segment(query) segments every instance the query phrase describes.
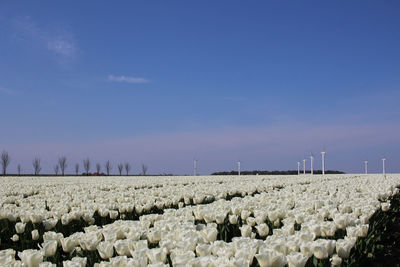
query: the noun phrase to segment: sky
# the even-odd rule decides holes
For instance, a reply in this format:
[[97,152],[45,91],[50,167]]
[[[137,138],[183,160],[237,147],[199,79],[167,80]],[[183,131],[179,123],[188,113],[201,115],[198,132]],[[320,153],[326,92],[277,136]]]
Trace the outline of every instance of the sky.
[[73,166],[88,157],[95,164],[110,160],[115,168],[119,162],[131,162],[133,174],[141,172],[141,165],[146,164],[150,173],[192,174],[193,158],[198,160],[198,174],[236,170],[236,161],[241,160],[241,170],[278,170],[297,169],[297,162],[305,159],[309,170],[310,154],[314,155],[316,168],[321,169],[321,151],[326,150],[326,168],[353,173],[362,173],[365,159],[369,161],[369,172],[382,172],[381,157],[386,157],[387,172],[400,172],[400,1],[394,1],[117,1],[20,1],[2,0],[0,6],[0,150],[10,153],[11,161],[8,171],[15,172],[19,163],[25,173],[33,173],[32,159],[40,157],[44,173],[51,173],[59,156],[66,155],[68,162],[67,172],[73,172]]

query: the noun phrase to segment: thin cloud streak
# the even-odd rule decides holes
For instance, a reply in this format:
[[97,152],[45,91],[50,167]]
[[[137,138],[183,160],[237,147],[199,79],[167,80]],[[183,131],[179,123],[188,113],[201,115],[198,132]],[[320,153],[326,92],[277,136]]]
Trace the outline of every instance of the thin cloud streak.
[[133,84],[137,84],[148,83],[151,81],[144,78],[139,77],[123,76],[124,75],[119,76],[109,75],[108,77],[108,81],[113,82],[128,83]]

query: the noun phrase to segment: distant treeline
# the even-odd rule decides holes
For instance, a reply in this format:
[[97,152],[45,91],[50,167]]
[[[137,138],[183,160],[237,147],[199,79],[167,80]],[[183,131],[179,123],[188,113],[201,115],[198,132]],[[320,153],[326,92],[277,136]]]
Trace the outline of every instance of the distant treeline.
[[[272,171],[266,171],[254,170],[252,171],[241,171],[241,175],[297,175],[298,171],[297,170],[293,170],[279,171],[278,170]],[[228,172],[227,171],[223,172],[215,172],[210,175],[238,175],[238,171],[232,171]],[[344,174],[345,172],[334,170],[328,170],[324,172],[327,174]],[[314,170],[313,173],[316,174],[322,174],[322,170]],[[306,169],[306,173],[311,173],[311,171]],[[303,171],[300,171],[300,174],[303,174]]]

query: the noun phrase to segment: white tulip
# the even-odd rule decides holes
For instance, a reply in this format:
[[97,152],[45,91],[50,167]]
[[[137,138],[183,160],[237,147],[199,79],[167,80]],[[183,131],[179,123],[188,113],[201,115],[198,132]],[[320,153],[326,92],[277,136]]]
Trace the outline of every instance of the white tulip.
[[112,210],[110,210],[109,213],[110,218],[112,219],[116,219],[117,218],[119,214],[118,211]]
[[68,238],[61,238],[60,241],[64,252],[68,253],[73,251],[76,245],[77,245],[76,241],[72,238],[70,237],[66,237]]
[[51,257],[55,255],[57,248],[58,242],[55,240],[48,240],[50,241],[45,241],[42,245],[42,250],[44,254],[44,256],[49,257]]
[[386,212],[387,211],[390,209],[390,203],[384,202],[386,203],[382,203],[381,206],[382,211]]
[[248,259],[244,258],[233,258],[232,261],[232,266],[237,267],[247,267],[251,265],[251,263]]
[[242,220],[246,220],[251,214],[251,211],[247,210],[242,210],[241,213],[241,218]]
[[256,254],[255,256],[260,266],[261,267],[282,267],[286,265],[286,259],[284,255],[276,251],[271,249],[266,249],[268,250],[264,250],[262,254]]
[[150,263],[156,263],[160,262],[164,263],[166,262],[166,258],[167,254],[165,249],[161,248],[153,248],[155,249],[150,249],[146,251],[146,254],[148,258]]
[[15,242],[19,241],[19,236],[16,234],[14,234],[11,238],[12,241]]
[[252,227],[248,225],[242,225],[244,226],[240,227],[241,235],[243,237],[250,237],[252,232]]
[[59,246],[61,243],[61,239],[63,238],[63,234],[61,233],[57,233],[50,231],[43,233],[43,240],[46,241],[52,240],[56,240]]
[[21,234],[24,233],[25,229],[26,223],[19,222],[15,224],[15,227],[17,234]]
[[97,250],[99,254],[102,259],[108,259],[112,257],[113,257],[114,251],[113,245],[112,243],[108,241],[103,241],[105,242],[100,242],[97,246]]
[[314,256],[318,259],[325,259],[329,257],[329,255],[327,247],[321,244],[318,244],[313,246],[313,250]]
[[246,219],[246,223],[251,226],[253,227],[256,223],[256,221],[254,217],[249,217]]
[[39,238],[39,233],[37,229],[36,229],[31,232],[32,240],[38,240]]
[[114,243],[114,247],[118,255],[123,256],[130,256],[130,254],[128,244],[128,240],[124,239],[126,240],[118,240]]
[[46,231],[48,231],[54,228],[58,222],[58,220],[56,219],[50,219],[46,220],[42,222],[44,227]]
[[196,253],[198,257],[203,257],[211,254],[211,251],[212,247],[210,245],[206,244],[198,244],[196,247]]
[[286,256],[286,257],[289,267],[303,267],[305,266],[307,262],[309,257],[306,256],[301,253],[297,252],[293,252]]
[[208,227],[201,231],[202,236],[206,239],[208,243],[211,243],[215,241],[217,237],[218,231],[214,228]]
[[267,236],[269,232],[269,228],[267,224],[263,223],[256,226],[257,231],[261,238],[262,236],[263,238]]
[[30,213],[30,218],[31,222],[35,224],[40,223],[43,221],[43,215],[38,213],[32,213],[31,215]]
[[223,224],[225,220],[226,215],[222,214],[217,214],[215,217],[217,225],[218,224]]
[[308,257],[309,257],[313,256],[314,253],[313,246],[312,242],[305,242],[300,245],[300,250],[302,254]]
[[336,251],[339,257],[343,259],[347,259],[349,257],[350,253],[351,250],[354,245],[354,244],[346,240],[340,239],[336,241]]
[[234,225],[238,223],[238,215],[229,215],[229,223]]
[[249,262],[250,265],[253,261],[255,255],[257,251],[257,249],[256,248],[244,247],[245,248],[237,249],[235,253],[234,258],[239,259],[244,259]]
[[56,267],[57,265],[50,262],[43,262],[39,264],[39,267]]
[[172,262],[174,266],[178,265],[182,265],[186,264],[195,257],[195,255],[193,251],[179,250],[173,250],[171,253],[170,257]]
[[92,233],[94,234],[89,234],[82,237],[79,241],[79,243],[82,249],[90,251],[94,251],[97,249],[97,245],[99,244],[101,240],[97,235],[96,233]]
[[340,266],[342,262],[342,258],[340,257],[336,254],[334,254],[330,259],[331,265],[334,266]]
[[27,249],[29,250],[25,250],[22,252],[18,252],[18,256],[21,260],[25,266],[30,267],[38,267],[41,262],[43,262],[43,255],[39,250]]

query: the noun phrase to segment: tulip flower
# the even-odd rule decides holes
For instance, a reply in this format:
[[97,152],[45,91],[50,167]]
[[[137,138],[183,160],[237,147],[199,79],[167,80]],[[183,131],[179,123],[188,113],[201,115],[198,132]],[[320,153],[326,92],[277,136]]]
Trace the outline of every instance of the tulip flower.
[[346,240],[340,239],[336,241],[336,251],[338,256],[343,259],[347,259],[349,257],[351,249],[355,245],[350,242]]
[[77,244],[75,240],[73,238],[69,237],[65,238],[60,239],[63,250],[63,251],[67,253],[72,252]]
[[29,249],[21,252],[18,252],[18,256],[21,260],[25,266],[30,267],[38,267],[41,262],[43,262],[43,254],[38,250]]
[[255,227],[256,228],[258,233],[261,236],[259,237],[263,237],[263,238],[267,236],[269,232],[269,228],[267,224],[263,223],[264,224],[261,224]]
[[278,267],[282,267],[286,265],[286,259],[284,255],[274,250],[270,249],[262,251],[262,254],[256,254],[255,256],[260,266],[261,267],[272,267],[270,266]]
[[16,234],[14,234],[11,238],[12,241],[15,242],[19,241],[19,236]]
[[25,229],[26,223],[19,222],[15,224],[15,227],[17,234],[21,234],[24,233]]
[[38,240],[39,238],[39,233],[37,229],[36,229],[31,232],[32,240]]
[[150,249],[146,251],[146,254],[148,258],[150,263],[156,263],[160,262],[165,263],[167,254],[166,255],[166,250],[163,248],[153,248],[155,249]]
[[334,254],[330,259],[331,265],[334,266],[340,266],[342,262],[342,258],[340,257],[336,254]]
[[55,255],[57,248],[58,242],[55,240],[48,240],[50,241],[45,241],[42,245],[42,249],[44,256],[49,257],[51,257]]
[[309,258],[301,253],[297,252],[293,252],[286,256],[288,264],[289,267],[304,267],[306,264],[308,259]]
[[248,225],[242,225],[244,226],[240,227],[241,235],[243,237],[250,237],[252,232],[252,227]]
[[102,259],[106,259],[106,260],[112,257],[113,257],[114,251],[113,245],[111,242],[107,241],[102,241],[104,242],[100,242],[97,246],[97,250],[99,254]]

